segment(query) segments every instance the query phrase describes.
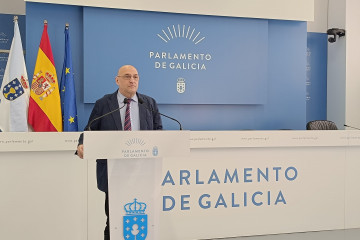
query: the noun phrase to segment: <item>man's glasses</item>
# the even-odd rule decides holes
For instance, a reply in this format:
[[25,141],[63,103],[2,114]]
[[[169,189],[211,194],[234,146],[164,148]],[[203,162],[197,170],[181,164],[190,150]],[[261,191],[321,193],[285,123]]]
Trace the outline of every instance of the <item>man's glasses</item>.
[[137,81],[138,79],[139,81],[139,76],[137,75],[133,75],[133,76],[129,74],[124,74],[126,75],[119,76],[117,77],[121,77],[125,79],[126,80],[131,80],[131,78],[132,78]]

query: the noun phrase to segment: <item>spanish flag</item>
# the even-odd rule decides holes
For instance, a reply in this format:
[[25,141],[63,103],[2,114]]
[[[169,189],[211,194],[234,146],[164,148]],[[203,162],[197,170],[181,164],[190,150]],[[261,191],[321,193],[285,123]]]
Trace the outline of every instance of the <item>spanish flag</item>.
[[44,27],[40,44],[31,87],[28,115],[28,122],[36,132],[62,131],[62,121],[61,106],[58,82],[52,51],[47,31],[47,22],[44,20]]

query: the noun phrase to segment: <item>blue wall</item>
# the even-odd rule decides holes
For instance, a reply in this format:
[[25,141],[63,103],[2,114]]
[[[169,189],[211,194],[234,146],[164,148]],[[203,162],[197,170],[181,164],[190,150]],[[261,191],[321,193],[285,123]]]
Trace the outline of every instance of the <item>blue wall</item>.
[[306,99],[306,110],[307,122],[314,120],[323,120],[327,119],[327,76],[327,55],[328,37],[326,33],[308,33],[307,42],[307,56],[306,79],[306,90],[307,94]]
[[[238,104],[220,104],[215,105],[209,104],[204,105],[168,104],[163,104],[159,106],[162,113],[175,117],[182,122],[184,129],[195,130],[230,130],[253,129],[260,130],[283,129],[305,129],[306,119],[306,89],[305,85],[306,71],[306,59],[307,31],[305,22],[268,20],[268,71],[266,103],[254,105]],[[29,76],[32,76],[43,26],[43,19],[48,20],[48,31],[51,43],[58,75],[60,76],[64,53],[64,27],[66,22],[70,23],[70,34],[72,47],[73,63],[76,84],[79,121],[80,129],[84,128],[93,105],[84,103],[83,84],[84,80],[83,19],[83,7],[33,3],[26,2],[26,47],[27,51],[26,60]],[[163,118],[165,129],[179,129],[177,124]],[[227,92],[220,92],[213,98],[218,98]],[[101,49],[94,49],[94,51],[101,51]],[[207,89],[198,89],[202,92]],[[111,46],[104,46],[111,49]],[[218,81],[212,84],[219,84]]]
[[[14,33],[14,23],[13,21],[14,15],[10,14],[0,14],[0,49],[3,50],[10,50],[11,45]],[[26,50],[25,47],[26,38],[25,29],[25,16],[23,15],[17,15],[18,17],[18,24],[22,40],[23,48],[24,52]],[[1,86],[9,54],[7,53],[0,53],[0,86]]]

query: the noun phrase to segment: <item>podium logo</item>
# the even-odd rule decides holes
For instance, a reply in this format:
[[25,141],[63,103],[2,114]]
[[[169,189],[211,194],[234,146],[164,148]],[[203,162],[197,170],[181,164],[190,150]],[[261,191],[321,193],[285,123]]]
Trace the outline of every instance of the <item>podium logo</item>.
[[137,138],[133,138],[128,140],[127,140],[125,144],[128,146],[137,145],[138,145],[142,146],[146,144],[144,140],[142,139]]
[[159,150],[158,152],[158,147],[156,146],[154,146],[152,151],[153,155],[154,156],[158,156]]
[[137,200],[135,197],[134,202],[130,203],[127,203],[124,207],[126,214],[123,218],[123,233],[124,239],[129,240],[145,240],[147,236],[148,228],[148,221],[147,214],[145,214],[145,211],[147,206],[146,204],[141,202],[137,202]]
[[121,151],[123,155],[124,158],[148,158],[151,153],[151,148],[147,147],[144,139],[136,138],[132,138],[125,141],[125,145],[129,147],[129,149],[122,149]]

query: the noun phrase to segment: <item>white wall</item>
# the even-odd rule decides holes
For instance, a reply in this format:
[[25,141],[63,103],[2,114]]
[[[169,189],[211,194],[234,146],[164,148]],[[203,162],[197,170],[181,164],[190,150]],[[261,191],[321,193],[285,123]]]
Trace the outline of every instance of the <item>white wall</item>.
[[[345,103],[346,89],[345,90],[346,82],[346,39],[347,37],[339,39],[334,43],[328,43],[328,69],[327,76],[328,74],[327,87],[327,119],[335,122],[337,126],[343,129],[343,124],[345,124],[345,109],[346,101]],[[345,6],[346,1],[342,0],[329,0],[329,13],[328,24],[329,28],[345,28],[345,24],[346,10]]]
[[6,0],[0,0],[0,14],[12,14],[21,15],[25,15],[25,4],[24,0],[10,0],[12,1]]
[[346,112],[345,116],[346,124],[351,126],[360,127],[360,113],[359,109],[360,99],[359,92],[360,94],[360,50],[359,46],[360,36],[360,28],[359,30],[360,16],[359,14],[360,10],[360,0],[346,0],[346,15],[345,22],[346,36],[344,39],[346,42],[346,82],[346,96],[345,100],[346,104]]
[[359,109],[360,99],[360,80],[359,82],[360,72],[359,64],[360,62],[360,49],[358,44],[360,35],[358,26],[360,21],[359,13],[360,9],[360,2],[357,0],[330,0],[329,5],[329,28],[341,28],[346,30],[346,36],[341,38],[337,38],[337,42],[328,44],[328,106],[327,110],[328,114],[328,119],[335,121],[338,127],[344,128],[343,125],[346,124],[358,128],[360,127],[360,113]]
[[[308,25],[308,31],[311,32],[326,32],[327,26],[327,13],[328,1],[330,0],[314,0],[314,18],[313,20],[309,20]],[[25,15],[25,0],[0,0],[0,14],[14,14]],[[192,6],[195,3],[197,2],[192,2]],[[199,4],[199,7],[201,7],[201,4]]]
[[314,0],[314,21],[308,21],[308,32],[313,32],[326,33],[326,32],[328,28],[328,4],[329,0]]
[[205,0],[185,0],[179,1],[157,0],[147,1],[149,0],[105,0],[107,1],[99,0],[25,0],[31,2],[36,2],[51,3],[73,5],[97,7],[141,10],[163,12],[184,13],[206,15],[228,16],[237,17],[262,18],[269,19],[285,19],[290,20],[313,21],[314,17],[314,0],[238,0],[225,0],[227,1],[215,0],[211,1]]

